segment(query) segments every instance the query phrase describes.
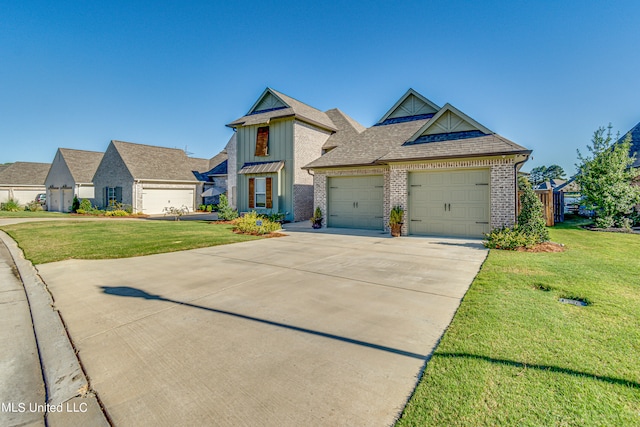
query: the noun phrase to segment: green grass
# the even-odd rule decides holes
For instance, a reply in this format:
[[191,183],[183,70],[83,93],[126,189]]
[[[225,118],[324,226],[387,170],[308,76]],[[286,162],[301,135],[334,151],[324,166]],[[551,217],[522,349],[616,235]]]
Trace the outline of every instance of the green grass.
[[261,237],[233,234],[231,224],[212,224],[200,221],[158,221],[136,220],[114,220],[72,221],[31,222],[0,227],[18,242],[26,257],[35,264],[40,264],[70,259],[101,259],[130,257],[177,251],[253,240]]
[[24,211],[13,212],[5,211],[0,211],[0,219],[3,218],[48,218],[52,217],[63,218],[70,216],[67,214],[58,212],[40,211],[34,211],[36,212],[22,210]]
[[[502,425],[525,426],[640,426],[640,235],[593,232],[580,229],[574,221],[551,228],[551,240],[566,244],[567,250],[562,253],[529,253],[492,250],[464,299],[453,321],[433,355],[417,388],[397,426],[487,426]],[[560,297],[581,298],[591,303],[587,308],[558,303]]]

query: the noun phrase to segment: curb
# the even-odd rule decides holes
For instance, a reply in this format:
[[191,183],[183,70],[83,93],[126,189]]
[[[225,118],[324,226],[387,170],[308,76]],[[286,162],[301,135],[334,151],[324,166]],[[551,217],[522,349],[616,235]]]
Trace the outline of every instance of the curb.
[[64,425],[101,426],[109,426],[110,424],[94,392],[90,390],[89,382],[83,370],[59,313],[55,307],[53,299],[45,284],[41,279],[36,269],[24,256],[22,251],[14,240],[4,232],[0,230],[0,238],[8,249],[21,277],[31,312],[31,316],[45,384],[48,409],[46,413],[46,422],[48,426]]

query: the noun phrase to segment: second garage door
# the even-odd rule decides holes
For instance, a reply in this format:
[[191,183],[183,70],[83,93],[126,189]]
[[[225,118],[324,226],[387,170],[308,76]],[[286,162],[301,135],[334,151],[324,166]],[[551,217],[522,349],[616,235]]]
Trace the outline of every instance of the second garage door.
[[343,177],[332,177],[328,179],[328,218],[327,223],[328,227],[358,228],[383,230],[383,200],[384,178],[380,175],[373,176]]
[[187,207],[189,211],[193,211],[194,201],[194,189],[151,189],[143,188],[142,207],[143,214],[161,214],[165,208],[173,207],[178,208],[183,206]]
[[490,175],[489,170],[477,170],[436,172],[415,172],[409,174],[409,234],[480,237],[489,232],[490,210]]

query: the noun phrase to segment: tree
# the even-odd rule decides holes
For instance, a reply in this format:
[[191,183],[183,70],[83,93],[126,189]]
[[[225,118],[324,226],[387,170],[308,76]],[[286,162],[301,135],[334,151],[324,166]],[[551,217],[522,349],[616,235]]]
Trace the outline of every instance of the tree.
[[537,185],[551,179],[565,179],[566,174],[562,167],[558,165],[554,164],[547,167],[543,165],[533,168],[530,173],[530,180],[533,185]]
[[518,227],[521,232],[527,235],[534,236],[537,244],[549,240],[549,233],[545,222],[542,203],[534,191],[530,183],[524,179],[519,181],[519,186],[522,192],[520,197],[521,205],[520,213],[518,216]]
[[632,225],[629,217],[635,205],[640,204],[640,187],[632,184],[633,179],[638,176],[638,171],[630,167],[635,159],[629,156],[631,141],[631,134],[627,135],[621,143],[614,143],[618,138],[612,136],[612,127],[610,123],[607,128],[601,127],[594,132],[591,143],[587,147],[591,155],[583,156],[578,149],[578,159],[581,163],[576,165],[578,172],[576,179],[581,188],[581,192],[588,208],[595,211],[595,220],[596,226],[604,228],[615,226],[624,228],[628,228]]

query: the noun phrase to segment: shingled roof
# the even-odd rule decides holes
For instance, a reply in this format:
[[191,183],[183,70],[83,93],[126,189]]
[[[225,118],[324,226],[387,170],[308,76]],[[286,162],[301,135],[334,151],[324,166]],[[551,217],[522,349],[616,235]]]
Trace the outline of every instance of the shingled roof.
[[[530,154],[531,151],[491,131],[452,106],[447,104],[435,113],[424,114],[425,106],[434,109],[435,105],[411,89],[401,99],[377,124],[350,138],[348,143],[340,145],[304,167],[306,169],[333,167],[375,165],[398,161],[472,157],[488,155]],[[423,103],[412,110],[405,105],[407,100],[411,101],[411,106],[415,106],[416,99]],[[395,109],[402,113],[413,111],[413,116],[401,115]]]
[[72,149],[60,148],[58,149],[68,168],[72,176],[73,180],[77,183],[91,183],[104,154],[100,152],[88,151]]
[[617,142],[620,143],[622,142],[628,133],[630,133],[632,139],[631,143],[630,156],[635,156],[635,161],[631,167],[640,168],[640,123],[639,123],[628,132],[623,135]]
[[[226,126],[234,128],[240,126],[245,126],[263,124],[268,124],[270,120],[275,118],[294,117],[300,120],[320,127],[332,131],[338,130],[327,114],[295,99],[281,93],[270,88],[267,88],[245,116],[235,120]],[[262,109],[256,110],[260,103],[266,96],[273,96],[282,103],[277,108]]]
[[51,163],[15,162],[0,171],[0,185],[44,185]]
[[366,128],[355,120],[340,110],[336,108],[326,111],[325,113],[335,125],[338,131],[330,136],[323,146],[323,149],[328,150],[352,141],[356,136],[363,132]]
[[[160,180],[175,181],[198,181],[193,173],[193,160],[187,156],[183,150],[175,148],[168,148],[113,140],[111,143],[117,151],[134,179]],[[199,159],[203,162],[209,162],[205,159]]]

